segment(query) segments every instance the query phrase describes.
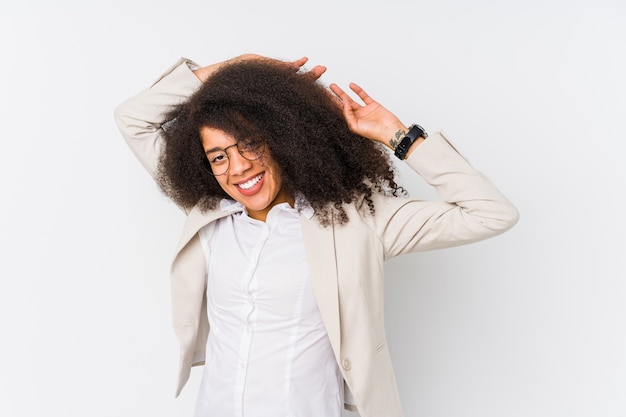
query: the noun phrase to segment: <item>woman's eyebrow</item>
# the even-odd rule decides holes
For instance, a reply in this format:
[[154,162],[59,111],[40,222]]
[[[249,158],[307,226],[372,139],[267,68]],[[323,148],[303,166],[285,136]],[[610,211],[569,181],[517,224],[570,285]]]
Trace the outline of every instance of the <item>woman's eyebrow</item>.
[[214,148],[206,150],[205,149],[205,154],[207,154],[211,152],[219,151],[223,151],[224,149],[225,148],[215,147]]

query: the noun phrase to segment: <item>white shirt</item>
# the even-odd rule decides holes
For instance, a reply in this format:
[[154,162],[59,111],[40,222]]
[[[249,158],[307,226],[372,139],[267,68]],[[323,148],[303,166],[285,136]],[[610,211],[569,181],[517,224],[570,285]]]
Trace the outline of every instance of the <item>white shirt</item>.
[[206,361],[194,417],[340,417],[343,400],[343,380],[335,359],[314,297],[301,229],[298,211],[285,203],[273,207],[264,223],[250,218],[241,204],[230,201],[222,203],[222,208],[231,208],[234,203],[242,212],[218,220],[211,238],[202,229],[200,235],[207,258],[207,310],[211,328],[207,343]]

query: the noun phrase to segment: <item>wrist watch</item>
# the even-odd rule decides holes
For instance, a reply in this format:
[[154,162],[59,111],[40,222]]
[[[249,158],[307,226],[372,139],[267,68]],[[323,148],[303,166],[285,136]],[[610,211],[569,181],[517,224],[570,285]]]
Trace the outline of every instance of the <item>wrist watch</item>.
[[406,156],[407,151],[417,138],[422,137],[425,139],[429,136],[424,129],[420,125],[412,124],[405,136],[403,137],[398,145],[395,149],[394,153],[400,160],[404,160]]

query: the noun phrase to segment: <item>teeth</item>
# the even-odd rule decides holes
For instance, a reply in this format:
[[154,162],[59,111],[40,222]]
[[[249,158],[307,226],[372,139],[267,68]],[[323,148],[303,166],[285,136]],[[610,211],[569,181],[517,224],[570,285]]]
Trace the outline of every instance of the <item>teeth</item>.
[[245,190],[247,190],[251,188],[259,182],[263,176],[263,174],[259,174],[259,175],[244,183],[238,184],[239,187]]

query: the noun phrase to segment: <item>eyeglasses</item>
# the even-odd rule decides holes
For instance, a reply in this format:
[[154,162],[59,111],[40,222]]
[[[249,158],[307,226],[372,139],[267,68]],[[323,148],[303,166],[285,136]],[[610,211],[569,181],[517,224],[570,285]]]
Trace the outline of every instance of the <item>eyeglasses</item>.
[[260,140],[253,140],[240,144],[239,142],[222,149],[215,149],[206,153],[206,158],[202,158],[203,165],[208,172],[215,176],[225,175],[228,172],[230,164],[230,158],[228,152],[228,148],[236,147],[240,155],[247,160],[252,161],[258,160],[263,156],[265,148],[264,142]]

